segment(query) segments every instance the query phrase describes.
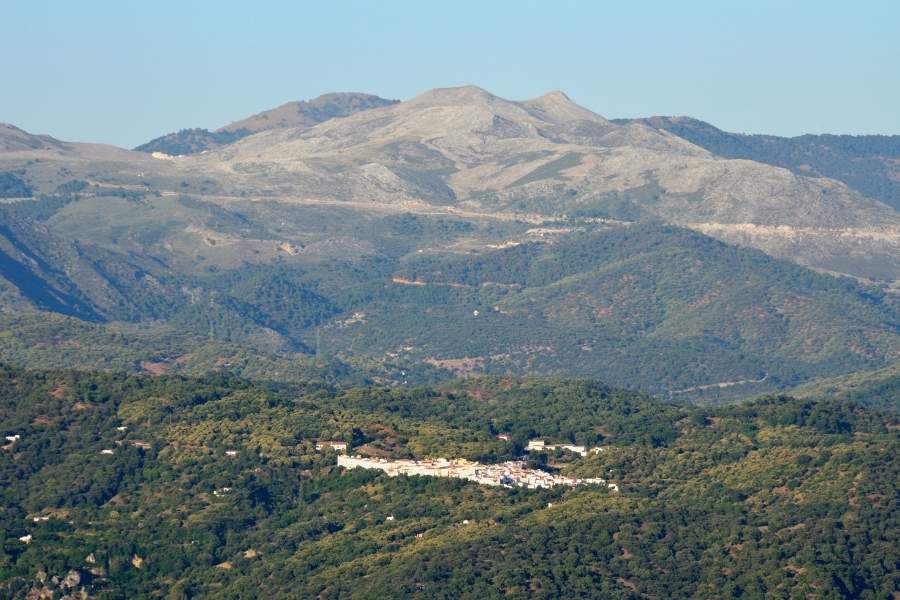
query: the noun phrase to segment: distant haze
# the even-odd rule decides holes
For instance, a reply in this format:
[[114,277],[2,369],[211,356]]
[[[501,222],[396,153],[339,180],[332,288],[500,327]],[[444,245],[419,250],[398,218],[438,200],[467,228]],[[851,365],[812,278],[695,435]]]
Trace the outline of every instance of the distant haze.
[[87,3],[12,2],[5,5],[0,27],[0,121],[67,140],[100,141],[131,147],[169,131],[194,127],[215,129],[254,113],[329,92],[365,92],[405,100],[429,88],[474,83],[510,99],[528,99],[559,88],[582,105],[608,117],[688,114],[731,131],[795,135],[805,133],[900,133],[900,79],[895,74],[900,57],[900,3],[887,0],[855,4],[834,2],[672,3],[630,3],[559,2],[542,4],[519,2],[267,3],[264,7],[234,2],[182,2],[126,3],[99,1]]

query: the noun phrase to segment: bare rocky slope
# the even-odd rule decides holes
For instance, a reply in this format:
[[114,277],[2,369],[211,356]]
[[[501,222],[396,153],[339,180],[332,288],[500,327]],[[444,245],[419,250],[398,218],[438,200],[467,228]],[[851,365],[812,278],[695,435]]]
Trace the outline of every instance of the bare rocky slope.
[[896,279],[900,271],[900,215],[889,206],[866,197],[837,180],[799,176],[789,170],[747,160],[723,159],[670,133],[639,122],[613,123],[583,108],[558,91],[527,102],[510,102],[475,87],[436,89],[407,101],[311,126],[266,130],[205,156],[184,161],[183,168],[213,173],[244,193],[412,206],[421,204],[447,206],[480,212],[535,213],[548,216],[563,214],[631,220],[648,216],[690,227],[730,242],[749,245],[811,267],[875,279]]
[[[900,208],[900,135],[860,135],[808,134],[789,138],[771,135],[734,133],[721,130],[708,123],[688,117],[672,117],[656,116],[637,120],[657,129],[669,131],[724,158],[741,158],[787,168],[800,175],[827,177],[841,181],[868,196],[881,201],[895,208]],[[621,119],[614,121],[623,125],[633,120]]]

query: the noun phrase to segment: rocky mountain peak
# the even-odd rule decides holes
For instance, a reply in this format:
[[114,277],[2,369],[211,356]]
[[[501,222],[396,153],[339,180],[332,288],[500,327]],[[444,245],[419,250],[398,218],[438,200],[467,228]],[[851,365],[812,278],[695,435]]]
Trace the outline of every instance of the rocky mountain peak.
[[559,124],[579,120],[591,121],[608,125],[613,128],[612,124],[599,115],[579,105],[564,93],[558,90],[554,90],[537,98],[520,103],[543,121]]
[[492,103],[501,99],[476,85],[466,85],[455,87],[437,88],[426,91],[408,101],[407,104],[416,105],[426,104],[443,105],[452,105],[482,103]]

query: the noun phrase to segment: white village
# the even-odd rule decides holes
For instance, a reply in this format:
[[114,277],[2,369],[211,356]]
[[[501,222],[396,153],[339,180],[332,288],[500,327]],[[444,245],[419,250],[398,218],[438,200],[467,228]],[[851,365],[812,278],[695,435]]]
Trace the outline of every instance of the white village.
[[[349,469],[359,468],[381,470],[390,477],[405,475],[458,478],[476,482],[483,485],[498,486],[510,488],[518,487],[530,489],[547,488],[562,486],[602,485],[615,492],[619,491],[618,485],[601,478],[572,478],[529,467],[525,461],[508,461],[496,464],[485,464],[465,459],[448,459],[444,458],[422,459],[390,459],[341,454],[337,458],[337,465]],[[526,451],[560,448],[585,456],[589,451],[582,446],[556,445],[545,444],[542,440],[531,440],[528,444]],[[317,449],[331,448],[339,452],[346,452],[346,443],[321,441],[317,443]],[[592,448],[590,452],[599,452],[600,448]]]

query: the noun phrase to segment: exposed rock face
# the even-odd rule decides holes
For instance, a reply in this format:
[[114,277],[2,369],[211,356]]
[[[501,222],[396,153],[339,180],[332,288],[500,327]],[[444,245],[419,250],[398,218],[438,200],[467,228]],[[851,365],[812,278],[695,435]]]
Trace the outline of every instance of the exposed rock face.
[[[525,102],[510,102],[473,86],[432,90],[405,102],[366,111],[308,128],[295,127],[268,131],[247,138],[193,164],[193,168],[217,170],[239,188],[276,195],[316,197],[342,201],[452,205],[478,210],[632,218],[650,217],[694,227],[722,239],[746,244],[814,267],[868,277],[898,277],[894,239],[900,215],[890,207],[866,197],[834,179],[804,177],[785,169],[750,161],[723,159],[666,131],[641,122],[613,123],[577,105],[559,91]],[[854,260],[842,260],[851,247]],[[860,240],[874,240],[870,249]]]
[[[688,117],[665,117],[657,116],[632,121],[644,123],[656,129],[669,131],[722,157],[747,159],[787,168],[800,175],[829,177],[841,181],[868,196],[900,210],[900,135],[805,135],[789,138],[770,135],[749,135],[723,131],[708,123]],[[616,120],[617,123],[628,123],[633,120]]]

